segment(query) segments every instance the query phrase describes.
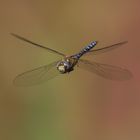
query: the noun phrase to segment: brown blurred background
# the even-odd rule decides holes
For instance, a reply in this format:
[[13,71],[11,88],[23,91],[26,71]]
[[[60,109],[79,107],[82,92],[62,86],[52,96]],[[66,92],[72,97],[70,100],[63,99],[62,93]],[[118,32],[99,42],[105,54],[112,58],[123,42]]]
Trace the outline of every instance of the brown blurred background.
[[[0,139],[5,140],[18,140],[22,139],[47,140],[95,140],[125,140],[140,140],[140,74],[139,76],[140,67],[139,63],[140,57],[140,44],[139,40],[140,32],[140,7],[139,9],[140,2],[136,0],[82,0],[58,0],[60,1],[42,0],[39,1],[35,0],[1,0],[0,3],[0,88]],[[12,82],[16,75],[33,68],[50,63],[60,58],[41,49],[32,47],[30,45],[15,38],[10,35],[11,32],[16,33],[36,42],[68,54],[72,54],[77,52],[91,41],[99,40],[98,48],[118,42],[127,40],[128,44],[123,47],[108,53],[96,56],[90,56],[88,59],[103,63],[121,66],[130,70],[134,76],[131,80],[123,82],[118,82],[106,80],[93,74],[77,69],[69,75],[60,76],[44,84],[33,87],[23,87],[19,88],[14,86]]]

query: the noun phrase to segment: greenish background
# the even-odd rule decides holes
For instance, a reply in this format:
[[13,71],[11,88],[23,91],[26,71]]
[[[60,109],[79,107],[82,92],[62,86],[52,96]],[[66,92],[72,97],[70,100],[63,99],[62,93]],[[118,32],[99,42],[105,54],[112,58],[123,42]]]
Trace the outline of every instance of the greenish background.
[[[55,0],[57,1],[49,0],[1,0],[0,3],[0,97],[0,139],[5,140],[81,140],[132,140],[139,140],[140,138],[140,77],[139,73],[140,69],[139,61],[140,59],[140,14],[139,1],[135,0]],[[16,75],[30,69],[38,67],[45,64],[48,64],[60,58],[59,56],[50,53],[39,48],[35,48],[30,45],[11,36],[10,32],[16,33],[43,45],[60,51],[69,55],[77,52],[91,41],[99,40],[98,48],[122,41],[128,40],[128,44],[121,48],[105,54],[87,57],[88,59],[103,63],[111,64],[121,66],[130,70],[134,76],[132,80],[121,82],[109,81],[88,72],[76,68],[75,71],[68,75],[62,75],[44,84],[38,86],[25,88],[24,87],[18,88],[13,85],[12,82]]]

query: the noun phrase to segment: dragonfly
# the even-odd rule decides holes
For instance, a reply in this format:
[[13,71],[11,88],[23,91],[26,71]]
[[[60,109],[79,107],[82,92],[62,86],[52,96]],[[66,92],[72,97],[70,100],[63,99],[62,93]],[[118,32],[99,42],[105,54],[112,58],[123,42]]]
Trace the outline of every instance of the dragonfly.
[[14,80],[14,84],[18,86],[30,86],[35,85],[46,82],[47,81],[61,74],[66,74],[72,72],[76,66],[79,68],[83,69],[96,74],[106,79],[118,81],[122,81],[131,79],[132,78],[132,74],[129,70],[116,66],[109,65],[107,64],[103,64],[88,60],[84,59],[82,59],[83,56],[88,55],[95,55],[107,52],[115,49],[127,43],[127,41],[120,42],[115,44],[104,47],[103,48],[93,49],[98,43],[98,41],[94,41],[82,49],[77,53],[73,55],[68,56],[58,51],[47,47],[36,43],[25,38],[14,33],[11,33],[11,35],[21,40],[31,44],[36,47],[39,47],[51,53],[56,54],[62,57],[61,59],[46,65],[27,71],[16,76]]

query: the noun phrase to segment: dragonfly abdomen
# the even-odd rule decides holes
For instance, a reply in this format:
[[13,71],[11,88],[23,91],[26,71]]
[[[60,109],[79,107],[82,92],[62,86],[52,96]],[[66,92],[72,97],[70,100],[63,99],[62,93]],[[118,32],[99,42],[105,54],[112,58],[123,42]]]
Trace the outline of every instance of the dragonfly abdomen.
[[83,55],[89,51],[95,46],[96,46],[97,42],[98,41],[95,41],[91,43],[83,49],[77,54],[74,56],[78,59]]

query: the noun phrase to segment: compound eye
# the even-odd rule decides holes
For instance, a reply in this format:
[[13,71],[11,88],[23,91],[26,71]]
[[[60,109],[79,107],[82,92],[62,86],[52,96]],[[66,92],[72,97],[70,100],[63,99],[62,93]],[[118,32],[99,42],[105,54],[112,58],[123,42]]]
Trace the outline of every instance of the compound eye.
[[64,73],[65,71],[65,67],[63,66],[59,66],[58,69],[61,73]]

